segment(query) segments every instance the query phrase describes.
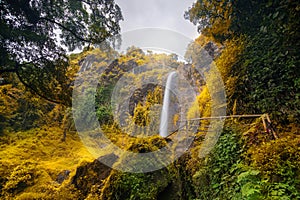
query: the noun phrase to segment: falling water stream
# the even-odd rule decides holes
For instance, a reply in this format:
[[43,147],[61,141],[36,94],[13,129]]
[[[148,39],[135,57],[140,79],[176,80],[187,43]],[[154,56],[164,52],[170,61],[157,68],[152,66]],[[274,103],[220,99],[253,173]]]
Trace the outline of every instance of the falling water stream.
[[167,80],[164,94],[163,105],[161,113],[160,126],[160,128],[159,133],[161,137],[167,137],[168,135],[168,125],[169,113],[170,95],[172,83],[173,78],[176,76],[176,72],[175,71],[168,74]]

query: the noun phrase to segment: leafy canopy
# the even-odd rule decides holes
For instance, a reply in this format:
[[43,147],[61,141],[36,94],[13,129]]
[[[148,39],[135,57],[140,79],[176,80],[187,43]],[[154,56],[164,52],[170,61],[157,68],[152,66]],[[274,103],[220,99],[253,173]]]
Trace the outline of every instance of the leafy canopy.
[[18,76],[22,83],[41,96],[45,97],[49,100],[57,101],[62,98],[58,93],[66,90],[68,86],[63,86],[66,81],[66,74],[68,59],[66,56],[66,48],[70,51],[87,46],[100,43],[109,37],[118,34],[120,31],[119,21],[123,19],[119,6],[115,4],[113,0],[18,0],[12,1],[8,0],[4,0],[0,2],[1,17],[0,15],[0,73],[9,72],[15,72]]
[[[270,113],[273,119],[286,123],[299,120],[299,89],[300,77],[298,68],[300,59],[299,55],[300,40],[299,29],[300,5],[298,1],[265,0],[257,1],[251,1],[239,0],[235,1],[227,0],[199,0],[185,13],[185,17],[197,25],[203,36],[213,40],[216,44],[221,45],[220,53],[220,57],[216,58],[216,64],[221,73],[226,88],[228,104],[228,114],[232,114],[236,111],[239,113]],[[193,52],[188,52],[188,56],[195,54],[196,49],[190,48]]]

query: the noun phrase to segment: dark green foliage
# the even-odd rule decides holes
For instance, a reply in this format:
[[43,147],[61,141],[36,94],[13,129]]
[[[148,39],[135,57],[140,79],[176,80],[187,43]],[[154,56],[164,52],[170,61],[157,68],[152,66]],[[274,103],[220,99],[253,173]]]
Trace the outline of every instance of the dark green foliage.
[[202,161],[202,165],[199,170],[195,173],[193,177],[195,189],[198,198],[203,199],[231,199],[236,196],[239,188],[236,182],[236,178],[235,171],[237,167],[241,160],[242,145],[240,139],[237,132],[229,129],[225,129],[222,133],[217,143],[209,157]]
[[66,51],[62,45],[70,51],[87,46],[100,43],[109,37],[118,34],[120,30],[119,23],[122,17],[120,8],[112,0],[102,0],[98,1],[94,0],[80,1],[69,0],[69,1],[58,0],[50,1],[36,1],[19,0],[13,1],[5,0],[0,2],[1,13],[0,22],[0,51],[1,55],[0,64],[0,72],[15,72],[23,84],[30,89],[44,98],[56,102],[61,102],[70,106],[70,84],[66,75],[68,60],[66,56]]
[[300,23],[299,22],[300,13],[298,9],[300,4],[292,1],[288,2],[284,1],[270,1],[266,3],[262,3],[256,13],[260,15],[260,19],[256,21],[260,27],[250,29],[255,32],[244,32],[249,36],[249,40],[246,44],[245,50],[241,58],[243,61],[239,63],[239,70],[243,72],[239,74],[240,80],[244,85],[244,89],[248,92],[244,96],[243,106],[245,107],[247,112],[258,112],[263,113],[265,112],[272,113],[272,117],[276,120],[286,123],[290,121],[297,121],[299,118],[299,100],[300,88],[298,84],[300,75],[300,71],[296,68],[300,65],[299,49],[300,45],[299,40],[300,37],[299,30]]
[[280,139],[257,144],[249,143],[248,139],[246,139],[238,132],[227,129],[221,135],[217,144],[210,155],[200,162],[199,170],[197,170],[193,177],[193,181],[196,195],[199,199],[245,199],[249,200],[266,199],[297,199],[300,197],[299,190],[300,186],[299,177],[299,137],[295,136],[291,137],[285,137]]
[[95,102],[96,108],[96,114],[100,124],[109,124],[113,122],[112,110],[111,105],[110,99],[112,94],[113,89],[113,85],[110,85],[105,87],[101,86],[100,85],[97,89],[97,92]]
[[299,21],[300,13],[297,9],[300,5],[295,2],[291,2],[287,3],[282,1],[275,2],[267,4],[270,8],[266,10],[261,10],[261,12],[265,11],[260,26],[260,30],[252,37],[245,50],[244,61],[242,67],[246,69],[246,74],[243,78],[247,86],[252,85],[249,89],[250,92],[245,101],[255,102],[252,106],[248,105],[249,108],[258,111],[272,113],[275,118],[283,122],[299,120],[299,112],[300,108],[299,97],[300,91],[299,82],[300,72],[297,68],[300,63],[299,50],[300,44],[299,40],[300,36],[299,29],[300,25]]
[[[106,180],[105,185],[102,191],[101,199],[121,199],[140,200],[171,199],[169,200],[185,199],[182,194],[183,192],[182,185],[184,184],[180,178],[177,170],[174,165],[171,165],[162,169],[151,172],[143,173],[128,173],[124,172],[112,171],[109,178]],[[144,163],[145,166],[149,163]],[[153,147],[148,146],[149,149]],[[142,164],[141,162],[136,164]]]
[[236,1],[222,1],[206,0],[204,1],[199,1],[186,13],[186,17],[200,26],[203,33],[218,43],[225,44],[225,50],[235,48],[227,46],[228,42],[236,40],[236,38],[243,38],[237,46],[243,47],[239,55],[234,62],[223,64],[220,60],[221,66],[220,71],[226,69],[229,73],[223,77],[228,95],[229,111],[233,110],[235,104],[235,109],[242,113],[268,113],[272,114],[272,118],[281,123],[299,122],[299,112],[300,108],[299,98],[300,90],[299,83],[300,71],[297,69],[300,63],[299,51],[300,47],[300,24],[299,20],[300,16],[300,5],[298,1],[270,1],[266,0],[262,1],[246,1],[242,0]]
[[118,173],[116,172],[112,174],[109,181],[111,183],[104,188],[103,199],[126,199],[135,200],[139,199],[148,200],[153,200],[157,199],[158,193],[168,186],[170,176],[165,168],[164,170],[160,170],[152,173],[142,174]]

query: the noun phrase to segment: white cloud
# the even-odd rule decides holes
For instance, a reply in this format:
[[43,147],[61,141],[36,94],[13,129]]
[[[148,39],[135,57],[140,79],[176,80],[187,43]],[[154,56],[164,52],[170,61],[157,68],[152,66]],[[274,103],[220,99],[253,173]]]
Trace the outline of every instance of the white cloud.
[[148,27],[157,27],[164,28],[179,32],[187,36],[192,39],[194,39],[198,36],[197,29],[194,25],[187,20],[185,20],[183,16],[185,11],[193,4],[194,0],[114,0],[121,8],[125,20],[121,24],[122,32],[139,28]]

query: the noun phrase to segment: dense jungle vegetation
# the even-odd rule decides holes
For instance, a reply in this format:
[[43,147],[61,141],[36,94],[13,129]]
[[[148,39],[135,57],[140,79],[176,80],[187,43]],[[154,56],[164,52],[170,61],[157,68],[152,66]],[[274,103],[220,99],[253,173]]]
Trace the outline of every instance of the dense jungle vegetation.
[[[109,47],[104,52],[96,46],[120,32],[119,22],[123,20],[121,9],[113,0],[87,1],[61,0],[32,1],[22,0],[11,1],[3,0],[0,4],[1,11],[0,33],[0,198],[25,200],[38,199],[177,199],[242,199],[253,200],[260,199],[279,200],[300,199],[300,37],[300,2],[293,0],[232,1],[226,0],[197,0],[184,14],[185,19],[191,21],[199,31],[199,37],[187,46],[184,63],[176,54],[167,54],[144,51],[138,47],[129,47],[126,52],[118,53],[114,48],[119,41],[115,40],[106,41]],[[167,145],[171,140],[159,136],[152,119],[157,118],[151,110],[163,102],[164,89],[162,82],[166,80],[167,66],[178,71],[187,79],[197,95],[195,102],[186,113],[187,118],[193,118],[197,112],[202,117],[211,117],[212,99],[207,83],[214,80],[214,72],[209,73],[210,79],[205,80],[195,68],[200,65],[199,52],[203,49],[211,55],[224,83],[227,99],[227,115],[258,114],[268,113],[272,122],[265,130],[261,118],[228,118],[217,142],[208,155],[199,158],[199,150],[205,139],[209,124],[206,120],[197,127],[194,140],[189,148],[179,159],[159,170],[145,173],[131,173],[115,170],[105,165],[94,157],[88,150],[77,133],[72,114],[81,115],[80,111],[72,112],[72,91],[79,72],[89,76],[94,73],[101,72],[95,98],[95,113],[104,133],[112,143],[127,151],[142,153],[155,151]],[[143,77],[159,76],[161,83],[148,85],[135,90],[128,102],[129,112],[124,114],[129,122],[120,116],[120,121],[128,124],[129,129],[135,124],[143,128],[136,131],[137,135],[128,135],[115,121],[111,98],[118,80],[125,77],[138,85],[143,86]],[[114,166],[119,165],[128,158],[116,155],[112,152],[103,151],[96,154]],[[77,48],[83,49],[80,53],[66,54]],[[175,125],[180,118],[175,114],[172,120]],[[112,55],[117,58],[110,63],[107,58]],[[58,43],[56,34],[61,34]],[[124,87],[122,92],[126,93],[128,88]],[[155,69],[147,72],[147,67]],[[131,160],[132,165],[139,161]],[[84,82],[80,87],[85,90]]]

